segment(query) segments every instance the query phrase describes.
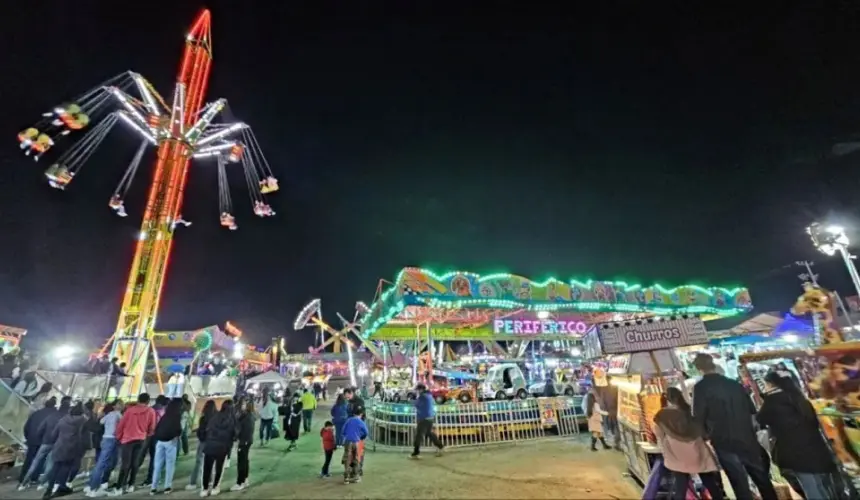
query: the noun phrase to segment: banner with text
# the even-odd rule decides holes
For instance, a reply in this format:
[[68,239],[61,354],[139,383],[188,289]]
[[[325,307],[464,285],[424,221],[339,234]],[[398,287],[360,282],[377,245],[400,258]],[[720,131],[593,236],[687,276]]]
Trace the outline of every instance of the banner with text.
[[703,321],[699,317],[677,318],[659,318],[613,323],[600,324],[597,329],[600,339],[600,343],[604,354],[618,354],[674,348],[693,345],[706,344],[708,340],[706,328]]

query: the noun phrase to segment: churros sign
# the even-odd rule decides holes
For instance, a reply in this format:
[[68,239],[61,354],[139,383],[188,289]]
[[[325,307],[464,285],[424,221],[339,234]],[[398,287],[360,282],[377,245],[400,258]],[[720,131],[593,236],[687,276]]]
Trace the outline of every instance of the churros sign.
[[699,317],[668,317],[613,323],[599,324],[598,331],[603,354],[616,354],[667,349],[693,345],[706,344],[708,340],[705,326]]

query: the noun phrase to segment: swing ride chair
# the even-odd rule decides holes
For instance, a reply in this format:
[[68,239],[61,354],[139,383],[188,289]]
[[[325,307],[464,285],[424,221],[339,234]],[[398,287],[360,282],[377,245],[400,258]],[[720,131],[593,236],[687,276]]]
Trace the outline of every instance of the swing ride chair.
[[[71,143],[44,172],[51,187],[64,191],[117,123],[121,121],[140,137],[141,142],[107,204],[120,218],[128,215],[124,201],[148,146],[158,147],[165,142],[176,142],[185,146],[185,154],[196,160],[213,159],[217,162],[220,224],[230,230],[238,230],[227,175],[227,164],[242,164],[254,214],[263,219],[276,214],[265,196],[278,191],[279,185],[250,126],[242,122],[228,122],[223,119],[231,115],[226,99],[219,99],[206,105],[190,120],[183,115],[186,104],[185,87],[177,85],[172,106],[168,104],[145,78],[138,73],[127,71],[110,79],[79,96],[43,114],[41,121],[18,133],[19,147],[36,161],[56,146],[67,141]],[[180,217],[172,224],[191,225]]]

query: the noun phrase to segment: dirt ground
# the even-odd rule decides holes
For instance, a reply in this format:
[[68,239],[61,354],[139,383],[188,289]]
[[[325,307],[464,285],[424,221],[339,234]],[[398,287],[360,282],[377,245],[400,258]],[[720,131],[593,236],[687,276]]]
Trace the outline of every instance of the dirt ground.
[[[297,451],[285,453],[285,442],[280,440],[263,449],[256,444],[251,455],[251,489],[238,493],[222,492],[219,498],[287,499],[328,498],[351,499],[401,498],[418,499],[545,499],[556,498],[579,499],[640,498],[641,490],[633,481],[623,475],[623,456],[616,451],[591,452],[584,442],[571,440],[534,442],[481,449],[450,450],[438,458],[430,453],[418,460],[408,459],[408,452],[368,451],[365,461],[365,475],[362,483],[346,485],[342,484],[342,467],[337,453],[331,470],[333,477],[324,480],[318,477],[323,458],[317,429],[300,439]],[[197,494],[184,491],[194,459],[193,453],[179,459],[172,498],[197,498]],[[14,480],[0,484],[0,498],[40,498],[41,491],[16,492]],[[222,480],[226,490],[236,482],[235,461]],[[148,487],[121,498],[150,498]],[[85,498],[81,493],[63,498]],[[143,479],[146,471],[144,465],[138,478]],[[83,484],[77,483],[76,492]],[[318,415],[318,424],[324,415]]]

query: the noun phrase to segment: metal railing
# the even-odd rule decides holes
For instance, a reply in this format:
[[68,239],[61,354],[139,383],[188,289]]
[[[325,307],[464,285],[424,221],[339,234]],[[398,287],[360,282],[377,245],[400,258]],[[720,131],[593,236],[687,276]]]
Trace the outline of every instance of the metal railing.
[[23,428],[26,421],[30,414],[30,404],[10,387],[5,381],[0,381],[0,446],[24,446]]
[[[526,441],[575,435],[580,432],[579,426],[587,421],[581,409],[582,396],[518,399],[510,401],[490,401],[475,403],[450,403],[436,406],[434,431],[444,446],[453,448],[458,447],[482,446],[500,443]],[[366,417],[370,440],[374,449],[376,445],[407,449],[413,446],[417,429],[415,407],[411,404],[390,403],[374,401],[368,407]]]
[[104,400],[108,392],[110,385],[110,378],[108,375],[40,370],[36,370],[36,374],[38,379],[45,382],[51,382],[53,389],[52,395],[59,397],[66,396],[70,396],[74,399],[79,400],[84,400],[93,399]]

